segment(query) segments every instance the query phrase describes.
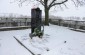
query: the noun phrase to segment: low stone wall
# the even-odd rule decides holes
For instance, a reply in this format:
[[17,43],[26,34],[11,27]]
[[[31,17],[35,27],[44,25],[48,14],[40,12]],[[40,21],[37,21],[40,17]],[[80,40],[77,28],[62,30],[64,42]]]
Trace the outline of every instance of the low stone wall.
[[85,30],[85,21],[80,21],[68,20],[57,19],[53,20],[55,19],[50,19],[50,23],[53,24],[61,26],[70,27],[70,28],[81,29]]
[[0,18],[0,27],[9,27],[22,26],[29,26],[31,22],[31,18]]
[[15,30],[19,30],[31,28],[31,26],[20,26],[18,27],[4,27],[0,28],[0,31],[6,31]]

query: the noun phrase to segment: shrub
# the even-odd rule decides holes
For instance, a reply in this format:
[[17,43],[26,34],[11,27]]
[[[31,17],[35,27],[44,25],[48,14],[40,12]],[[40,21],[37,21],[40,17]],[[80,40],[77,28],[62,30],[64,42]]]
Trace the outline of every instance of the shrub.
[[38,36],[40,39],[41,37],[40,36],[44,35],[43,34],[43,31],[41,31],[37,28],[35,28],[34,31],[33,35]]

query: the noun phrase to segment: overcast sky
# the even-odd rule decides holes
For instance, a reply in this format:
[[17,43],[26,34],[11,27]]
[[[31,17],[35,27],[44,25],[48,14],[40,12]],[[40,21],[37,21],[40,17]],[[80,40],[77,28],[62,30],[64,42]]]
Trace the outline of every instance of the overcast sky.
[[[35,5],[38,6],[38,5],[36,5],[38,3],[36,2],[34,2],[27,5],[27,3],[24,3],[21,8],[20,6],[19,8],[18,3],[19,2],[9,3],[15,1],[13,0],[0,0],[0,13],[10,13],[21,14],[30,16],[31,14],[31,8],[35,7],[33,6]],[[68,1],[66,4],[68,8],[69,9],[65,8],[62,4],[63,10],[60,9],[59,6],[54,10],[54,6],[50,11],[50,15],[59,16],[82,16],[80,17],[85,16],[85,6],[77,8],[76,9],[72,2]],[[43,16],[44,14],[44,9],[42,5],[41,5],[38,7],[40,7],[43,12]]]

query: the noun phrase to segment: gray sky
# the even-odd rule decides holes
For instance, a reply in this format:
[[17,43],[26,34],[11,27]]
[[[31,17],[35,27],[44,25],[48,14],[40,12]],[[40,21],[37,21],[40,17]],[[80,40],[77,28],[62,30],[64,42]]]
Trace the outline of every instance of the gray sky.
[[[35,4],[37,4],[37,2],[34,2],[27,5],[27,3],[25,3],[21,6],[23,7],[19,7],[17,3],[18,2],[13,3],[9,3],[13,1],[14,0],[0,0],[0,13],[10,13],[21,14],[30,16],[31,14],[31,8],[33,8]],[[85,16],[85,7],[83,7],[75,8],[72,2],[70,2],[70,1],[65,4],[67,5],[69,9],[65,8],[62,4],[63,10],[60,9],[59,6],[54,10],[54,6],[52,9],[51,7],[50,14],[50,15],[59,16]],[[40,5],[39,7],[40,7],[43,12],[43,16],[44,14],[44,10],[43,6]],[[56,10],[58,11],[55,11]],[[38,5],[37,5],[37,6],[38,6]]]

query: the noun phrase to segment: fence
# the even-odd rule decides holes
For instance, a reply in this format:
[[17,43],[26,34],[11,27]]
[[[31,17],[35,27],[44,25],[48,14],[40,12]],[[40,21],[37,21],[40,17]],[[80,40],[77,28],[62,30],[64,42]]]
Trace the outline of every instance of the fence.
[[8,27],[21,26],[29,26],[31,22],[31,19],[29,18],[0,18],[0,27]]
[[[31,22],[31,19],[29,18],[0,18],[0,27],[9,27],[22,26],[30,26]],[[85,31],[85,21],[81,21],[69,20],[55,19],[50,19],[49,22],[53,24],[57,24],[56,25],[68,27],[78,29],[84,29]]]
[[72,20],[68,20],[56,19],[50,19],[50,23],[55,24],[61,26],[70,27],[71,28],[80,29],[84,29],[85,31],[85,21],[78,21]]

